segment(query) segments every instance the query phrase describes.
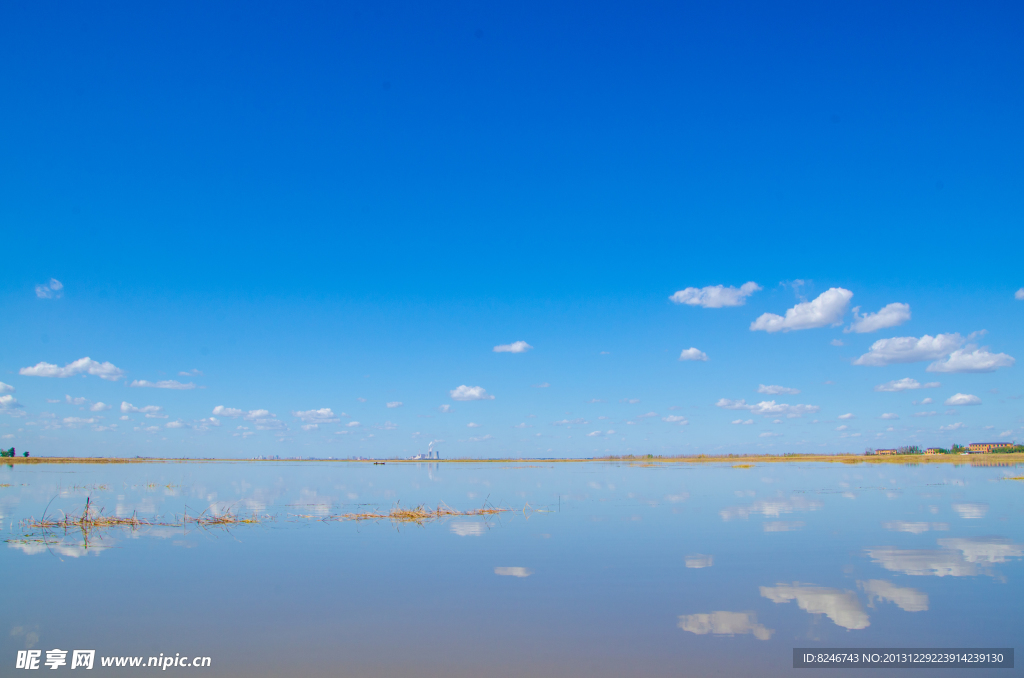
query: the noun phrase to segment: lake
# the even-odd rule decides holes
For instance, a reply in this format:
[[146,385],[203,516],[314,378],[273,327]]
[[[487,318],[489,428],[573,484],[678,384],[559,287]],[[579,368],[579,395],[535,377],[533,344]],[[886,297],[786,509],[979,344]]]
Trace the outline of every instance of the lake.
[[[819,675],[828,669],[792,669],[795,647],[1014,647],[1024,620],[1024,484],[1022,467],[942,464],[757,463],[746,469],[727,464],[579,462],[465,463],[250,462],[0,465],[0,518],[4,527],[2,661],[13,667],[18,650],[85,649],[96,649],[95,675],[132,675],[131,669],[100,667],[101,656],[209,656],[210,667],[166,670],[215,676],[744,676]],[[258,516],[254,524],[119,527],[78,530],[29,529],[25,519],[82,513],[87,499],[95,513],[175,524],[183,514]],[[510,510],[490,515],[452,515],[421,523],[332,519],[340,515],[422,505],[465,511],[491,506]],[[941,675],[994,675],[986,669],[946,669]],[[871,675],[904,675],[899,669],[875,669]]]

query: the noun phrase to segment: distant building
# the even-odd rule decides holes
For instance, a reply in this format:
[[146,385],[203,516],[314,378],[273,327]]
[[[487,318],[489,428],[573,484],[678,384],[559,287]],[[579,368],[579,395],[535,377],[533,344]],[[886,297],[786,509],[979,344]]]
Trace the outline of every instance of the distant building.
[[968,448],[969,452],[976,453],[987,453],[996,449],[1012,447],[1014,443],[1008,442],[990,442],[986,443],[969,443]]
[[897,455],[897,449],[893,448],[891,449],[876,449],[875,452],[876,455]]
[[930,455],[939,454],[943,453],[943,452],[942,448],[936,448],[932,447],[934,448],[927,448],[925,452],[926,455]]

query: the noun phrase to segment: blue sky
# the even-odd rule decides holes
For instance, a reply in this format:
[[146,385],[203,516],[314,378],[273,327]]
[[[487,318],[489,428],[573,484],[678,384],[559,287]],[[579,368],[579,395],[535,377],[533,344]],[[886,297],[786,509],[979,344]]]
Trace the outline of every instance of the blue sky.
[[[68,8],[36,3],[0,9],[0,241],[3,245],[0,444],[43,454],[215,456],[392,456],[424,451],[432,439],[447,456],[567,456],[618,453],[861,451],[867,447],[1024,438],[1018,359],[1022,354],[1022,130],[1020,7],[1010,3],[844,3],[622,4],[360,3],[198,3],[161,7],[108,3]],[[533,347],[518,353],[493,350],[519,340]],[[173,380],[193,389],[130,386]]]

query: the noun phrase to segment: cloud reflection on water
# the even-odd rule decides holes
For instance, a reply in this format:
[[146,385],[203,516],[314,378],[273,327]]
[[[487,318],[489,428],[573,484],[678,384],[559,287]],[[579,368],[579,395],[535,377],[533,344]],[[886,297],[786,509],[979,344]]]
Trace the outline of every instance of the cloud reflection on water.
[[866,582],[857,582],[868,595],[869,606],[874,606],[875,599],[891,602],[906,611],[911,612],[927,611],[929,607],[929,600],[927,594],[909,587],[899,587],[886,580],[870,580]]
[[1024,556],[1024,545],[1016,544],[1005,538],[999,537],[976,537],[972,538],[947,538],[937,540],[942,549],[922,550],[907,550],[885,547],[865,550],[872,560],[888,570],[911,575],[952,576],[974,576],[979,574],[979,564],[984,565],[1007,562],[1011,558],[1018,558]]
[[766,517],[779,517],[784,514],[807,511],[815,511],[823,507],[823,503],[819,501],[797,496],[789,499],[780,498],[756,501],[749,505],[728,507],[719,512],[722,519],[728,521],[737,518],[747,519],[751,514],[760,514]]
[[713,634],[718,635],[726,635],[751,634],[760,640],[769,640],[774,631],[757,622],[754,612],[741,612],[715,611],[705,614],[680,615],[677,626],[686,631],[699,635]]
[[695,554],[686,556],[685,561],[686,568],[699,569],[713,566],[713,555]]
[[776,603],[787,603],[795,600],[799,608],[813,614],[824,614],[837,625],[851,630],[862,629],[870,625],[869,618],[861,606],[855,594],[851,591],[845,591],[795,582],[791,585],[779,584],[774,587],[760,587],[761,595]]

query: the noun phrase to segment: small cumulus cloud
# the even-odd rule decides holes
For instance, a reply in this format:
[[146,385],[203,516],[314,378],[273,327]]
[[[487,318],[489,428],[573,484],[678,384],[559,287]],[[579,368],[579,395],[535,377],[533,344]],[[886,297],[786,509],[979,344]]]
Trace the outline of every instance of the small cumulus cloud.
[[0,410],[14,410],[23,406],[10,394],[5,394],[0,396]]
[[853,295],[851,291],[841,288],[831,288],[812,301],[800,303],[786,311],[785,317],[776,314],[764,313],[750,325],[750,331],[765,331],[771,333],[782,331],[803,330],[839,324]]
[[839,426],[834,430],[838,431],[845,431],[849,429],[849,426],[844,424]]
[[796,418],[811,413],[815,413],[820,410],[820,406],[801,404],[791,405],[783,403],[777,403],[773,400],[765,401],[755,404],[746,404],[745,399],[737,400],[722,398],[715,405],[720,408],[735,410],[746,410],[754,414],[767,416],[774,415],[784,415],[790,418]]
[[55,278],[51,278],[47,283],[40,284],[35,286],[35,293],[38,299],[55,299],[63,297],[63,284]]
[[[292,414],[307,424],[335,423],[340,421],[340,417],[336,416],[332,409],[326,408],[306,410],[308,411],[293,411]],[[239,410],[235,417],[242,413]],[[341,416],[348,416],[343,413]],[[214,414],[218,414],[215,410]]]
[[688,425],[688,421],[685,416],[673,415],[668,415],[670,416],[663,417],[663,421],[670,423],[674,423],[680,425]]
[[118,368],[109,362],[100,363],[88,357],[83,357],[62,367],[44,362],[39,362],[34,366],[21,368],[18,373],[25,376],[64,378],[80,375],[93,375],[109,381],[119,381],[124,375],[124,371]]
[[10,393],[16,391],[15,387],[5,383],[0,382],[0,393]]
[[125,414],[130,413],[157,414],[162,410],[162,407],[153,405],[141,407],[137,407],[123,400],[120,407],[120,411]]
[[735,307],[744,305],[747,297],[762,289],[759,285],[753,282],[748,282],[737,288],[732,286],[728,287],[722,285],[710,286],[701,288],[689,287],[674,293],[669,298],[673,303],[710,308]]
[[188,428],[188,424],[185,423],[180,420],[174,420],[176,421],[171,421],[165,424],[165,428],[173,429]]
[[859,314],[860,307],[853,308],[854,322],[843,332],[866,333],[897,326],[911,319],[910,304],[898,303],[891,303],[884,307],[876,313]]
[[982,373],[991,372],[1004,367],[1009,367],[1015,364],[1015,359],[1007,354],[1003,353],[994,354],[984,349],[977,349],[972,351],[967,349],[959,349],[951,353],[948,358],[934,362],[927,367],[927,371],[943,373]]
[[964,342],[964,338],[958,333],[951,334],[925,335],[919,338],[913,337],[898,337],[877,340],[871,346],[868,352],[860,356],[853,364],[867,366],[881,366],[941,359],[959,348]]
[[895,380],[878,385],[873,388],[877,392],[898,392],[908,390],[915,390],[925,388],[936,388],[942,385],[938,382],[930,382],[923,384],[912,378],[907,377],[899,380]]
[[940,426],[939,430],[944,431],[955,431],[960,429],[964,427],[963,422],[957,422],[952,424],[944,426]]
[[182,383],[175,380],[163,380],[155,382],[151,382],[146,380],[134,380],[130,383],[130,387],[136,387],[181,390],[191,390],[196,388],[195,384],[191,382],[186,383]]
[[531,385],[532,388],[549,388],[550,384],[547,382],[542,382],[544,383],[540,383]]
[[480,386],[473,386],[461,385],[450,391],[450,396],[453,400],[460,401],[489,400],[493,400],[495,396],[487,394],[484,388]]
[[495,567],[493,572],[497,575],[502,576],[510,576],[518,578],[523,578],[528,577],[534,572],[524,567]]
[[438,406],[438,411],[442,413],[449,413],[451,410],[451,406],[447,404],[446,404]]
[[834,339],[830,341],[830,345],[834,346],[835,347],[841,347],[845,345],[844,342],[839,339]]
[[394,401],[386,403],[386,407],[389,408],[397,408],[402,406],[404,402],[398,401]]
[[730,422],[734,425],[751,425],[755,424],[753,419],[742,420],[744,419],[737,419]]
[[525,341],[516,341],[509,344],[493,346],[493,352],[524,353],[534,348]]
[[475,428],[480,427],[480,424],[478,424],[474,422],[471,422],[466,425],[469,428]]
[[982,401],[979,397],[969,394],[958,393],[946,399],[945,404],[952,406],[959,406],[980,405]]
[[784,434],[773,432],[764,432],[758,435],[762,438],[778,437],[783,435]]
[[95,412],[99,412],[107,410],[111,408],[111,406],[102,402],[96,402],[90,407],[90,411]]
[[1024,287],[1022,287],[1015,292],[1014,297],[1017,300],[1024,300]]
[[878,418],[885,420],[894,420],[899,419],[899,416],[895,413],[884,413]]
[[694,347],[692,347],[682,351],[679,357],[678,361],[708,361],[708,356],[702,351]]
[[847,420],[855,418],[855,415],[852,413],[845,413],[847,414],[839,415],[838,419],[843,420]]

